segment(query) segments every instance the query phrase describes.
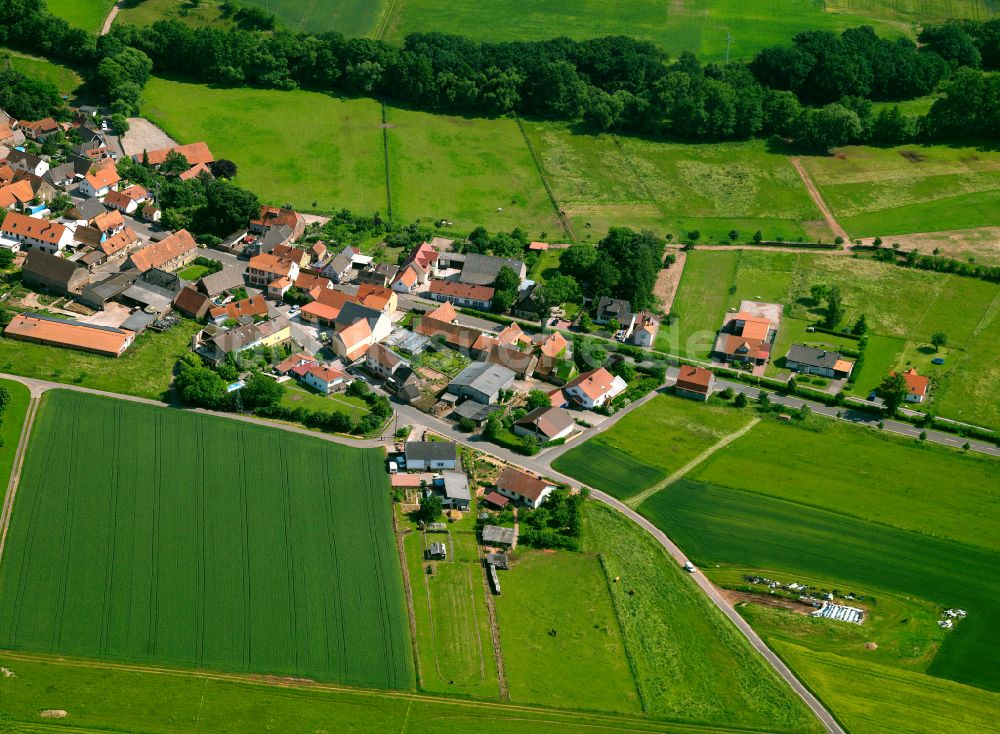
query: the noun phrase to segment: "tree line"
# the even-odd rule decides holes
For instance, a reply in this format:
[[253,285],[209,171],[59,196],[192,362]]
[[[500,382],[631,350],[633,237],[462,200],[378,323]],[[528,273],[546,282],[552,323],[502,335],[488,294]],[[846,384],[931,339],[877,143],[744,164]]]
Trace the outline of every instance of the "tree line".
[[[899,101],[927,95],[962,68],[975,70],[980,79],[998,65],[998,23],[953,22],[924,28],[919,45],[907,38],[885,39],[867,25],[841,32],[807,31],[795,35],[790,43],[763,49],[747,63],[703,64],[689,52],[673,60],[654,44],[619,35],[576,42],[567,38],[525,42],[480,43],[458,36],[436,33],[410,34],[400,46],[373,39],[272,30],[258,19],[228,28],[191,28],[178,21],[160,21],[146,28],[117,23],[109,34],[96,39],[49,15],[42,0],[9,0],[0,10],[0,41],[93,67],[92,88],[124,115],[139,108],[141,88],[151,70],[210,83],[288,89],[301,88],[394,98],[431,111],[456,111],[488,115],[517,114],[580,122],[590,128],[699,141],[731,140],[774,135],[793,140],[803,148],[820,150],[850,142],[898,142],[942,136],[996,137],[998,128],[955,124],[955,99],[966,87],[946,87],[944,100],[925,117],[907,116],[894,106],[872,114],[871,101]],[[992,79],[980,83],[992,89]]]

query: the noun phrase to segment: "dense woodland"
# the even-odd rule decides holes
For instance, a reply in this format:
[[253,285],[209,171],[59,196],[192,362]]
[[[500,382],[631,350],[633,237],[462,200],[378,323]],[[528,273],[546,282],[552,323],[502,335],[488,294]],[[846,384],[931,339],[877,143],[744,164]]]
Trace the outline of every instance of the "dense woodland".
[[[1000,82],[992,70],[1000,68],[1000,21],[955,21],[922,29],[918,44],[906,38],[884,39],[867,25],[842,32],[810,31],[797,34],[789,44],[764,49],[748,62],[704,65],[689,53],[672,60],[654,44],[620,36],[578,42],[565,38],[536,42],[476,43],[462,37],[434,33],[409,35],[402,46],[365,38],[348,39],[337,33],[311,35],[273,29],[273,22],[258,12],[229,28],[191,28],[177,21],[160,21],[148,27],[115,25],[109,35],[97,39],[49,14],[42,0],[8,0],[0,9],[0,42],[91,68],[90,87],[123,114],[137,112],[144,84],[152,71],[218,84],[310,89],[390,97],[424,109],[494,115],[511,113],[578,122],[593,130],[611,130],[690,140],[728,140],[774,135],[793,140],[803,149],[820,150],[851,142],[901,143],[917,139],[996,138],[1000,133]],[[943,94],[926,116],[909,116],[892,106],[873,112],[871,101],[902,101],[937,91]]]

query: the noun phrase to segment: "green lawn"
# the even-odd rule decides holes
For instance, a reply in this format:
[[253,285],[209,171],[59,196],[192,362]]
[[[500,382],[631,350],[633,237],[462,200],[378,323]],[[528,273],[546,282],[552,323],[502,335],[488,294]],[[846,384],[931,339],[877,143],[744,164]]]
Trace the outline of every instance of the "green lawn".
[[672,325],[662,327],[655,342],[657,349],[684,356],[705,359],[710,354],[728,304],[730,286],[735,285],[741,253],[735,251],[699,252],[688,253],[681,281],[671,311],[679,320]]
[[6,389],[10,395],[10,401],[0,415],[0,490],[5,494],[12,469],[30,397],[29,389],[17,381],[0,379],[0,388]]
[[192,321],[183,320],[180,324],[163,333],[147,332],[137,337],[135,344],[119,359],[45,345],[35,344],[0,337],[0,372],[4,372],[113,392],[157,399],[163,398],[171,382],[173,369],[178,359],[189,351],[191,337],[202,327]]
[[408,689],[413,687],[413,667],[398,557],[393,542],[383,451],[355,449],[231,420],[64,391],[53,391],[45,395],[31,440],[0,575],[0,648],[132,662],[305,677],[368,687]]
[[570,217],[577,237],[599,239],[609,226],[625,224],[679,237],[698,229],[704,242],[729,241],[729,232],[734,229],[747,241],[758,229],[767,237],[833,239],[793,168],[785,155],[768,152],[763,141],[709,145],[690,145],[608,135],[575,134],[569,126],[557,123],[525,123],[529,137],[540,158],[559,205]]
[[668,395],[661,395],[629,413],[612,427],[558,457],[553,463],[553,468],[582,482],[620,498],[627,497],[660,481],[730,434],[740,429],[749,422],[749,416],[741,411]]
[[336,393],[328,396],[315,392],[309,388],[287,381],[281,401],[282,406],[292,409],[302,407],[317,411],[328,412],[339,410],[350,414],[353,419],[357,419],[367,413],[367,405],[363,399],[346,395],[342,393]]
[[883,236],[1000,225],[1000,153],[970,147],[912,146],[888,148],[853,146],[838,149],[833,156],[805,158],[804,163],[834,213],[852,237]]
[[456,117],[392,108],[388,112],[389,165],[394,216],[407,221],[418,218],[428,221],[446,219],[462,232],[481,224],[492,231],[512,229],[520,225],[533,238],[561,240],[564,236],[538,171],[516,123],[512,120]]
[[585,518],[585,539],[588,547],[599,550],[646,711],[652,716],[771,730],[819,731],[818,723],[740,634],[707,599],[653,538],[620,514],[597,503],[588,503]]
[[[949,448],[922,444],[840,422],[816,419],[805,427],[767,419],[695,468],[685,479],[753,492],[853,516],[863,521],[887,525],[983,547],[1000,553],[1000,460],[972,454],[961,455]],[[947,477],[946,496],[940,484],[929,478]]]
[[100,30],[109,11],[114,4],[114,0],[46,0],[45,4],[51,13],[65,19],[72,25],[90,32],[96,32]]
[[16,731],[56,731],[65,728],[60,721],[47,726],[39,717],[39,710],[66,709],[71,731],[88,734],[111,730],[163,734],[185,734],[192,731],[235,732],[278,731],[300,733],[327,731],[350,732],[403,731],[414,734],[447,734],[457,727],[470,734],[492,734],[515,731],[525,734],[569,734],[597,729],[676,734],[707,734],[732,730],[695,727],[638,719],[548,710],[535,712],[526,707],[370,691],[324,688],[307,684],[268,685],[259,679],[166,671],[135,672],[116,668],[95,668],[91,663],[63,659],[39,660],[4,652],[0,664],[16,672],[13,677],[0,677],[6,725]]
[[178,272],[177,275],[181,278],[188,281],[193,282],[197,281],[205,275],[209,273],[211,269],[205,266],[199,265],[191,265]]
[[66,66],[49,61],[49,60],[25,54],[5,48],[0,48],[0,60],[8,56],[12,68],[34,79],[54,84],[61,94],[72,95],[82,83],[82,78],[77,72]]
[[[288,203],[305,212],[316,211],[331,212],[344,207],[360,213],[387,212],[380,105],[370,99],[340,99],[314,92],[249,89],[221,89],[154,78],[145,86],[143,114],[165,129],[173,137],[182,142],[206,141],[217,157],[233,159],[239,167],[239,180],[265,201],[278,205]],[[176,104],[177,98],[186,100],[182,108]]]
[[549,552],[519,549],[513,569],[500,575],[502,595],[495,597],[508,683],[513,701],[582,709],[639,713],[641,708],[603,571],[595,553]]
[[[178,2],[174,0],[143,0],[131,3],[121,9],[114,25],[126,23],[136,25],[149,25],[160,20],[176,20],[193,27],[199,27],[213,25],[228,25],[229,21],[222,17],[221,0],[199,0],[197,4],[190,2]],[[251,0],[247,0],[246,5],[251,4]]]

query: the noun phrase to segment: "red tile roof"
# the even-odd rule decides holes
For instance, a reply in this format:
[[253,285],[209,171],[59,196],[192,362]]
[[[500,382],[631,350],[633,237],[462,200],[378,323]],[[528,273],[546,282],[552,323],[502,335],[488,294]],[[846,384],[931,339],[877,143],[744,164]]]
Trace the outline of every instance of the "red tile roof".
[[[205,142],[197,142],[195,143],[165,148],[147,152],[148,161],[150,165],[160,165],[165,161],[168,153],[173,152],[177,152],[184,156],[190,165],[194,165],[200,163],[210,163],[214,161],[214,157]],[[137,159],[142,160],[142,155],[138,155]]]
[[703,394],[707,394],[713,375],[711,371],[707,369],[699,367],[687,365],[681,365],[676,383],[676,387],[682,389]]
[[32,217],[16,212],[8,212],[0,228],[0,232],[11,235],[19,235],[35,239],[52,244],[57,244],[62,238],[67,228],[56,222]]
[[131,261],[137,269],[144,272],[153,268],[159,268],[173,260],[196,249],[197,245],[193,237],[186,229],[182,229],[159,242],[151,244],[131,254]]

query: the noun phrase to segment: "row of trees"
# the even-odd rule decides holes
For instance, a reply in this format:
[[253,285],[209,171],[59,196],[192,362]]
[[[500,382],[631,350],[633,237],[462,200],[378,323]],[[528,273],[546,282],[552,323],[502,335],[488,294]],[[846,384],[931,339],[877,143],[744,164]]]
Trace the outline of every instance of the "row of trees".
[[560,263],[561,272],[579,284],[587,295],[596,300],[604,296],[619,298],[629,301],[634,311],[653,308],[656,304],[653,292],[658,272],[662,266],[666,243],[649,231],[636,232],[628,227],[612,227],[596,248],[589,245],[574,245],[564,250]]

